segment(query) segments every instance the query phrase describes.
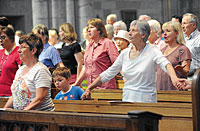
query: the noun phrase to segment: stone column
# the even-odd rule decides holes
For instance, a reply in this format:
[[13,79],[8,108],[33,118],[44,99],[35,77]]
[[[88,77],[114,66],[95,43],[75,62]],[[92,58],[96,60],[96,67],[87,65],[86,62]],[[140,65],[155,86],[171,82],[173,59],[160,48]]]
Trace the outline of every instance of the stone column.
[[48,0],[32,0],[32,11],[33,23],[33,27],[38,24],[43,24],[47,26],[47,27],[49,26],[48,21]]
[[163,22],[170,20],[171,16],[171,0],[161,0],[162,6],[162,10]]
[[82,42],[83,40],[82,34],[82,30],[86,25],[87,27],[87,24],[88,20],[92,18],[92,12],[93,14],[92,9],[92,1],[90,0],[80,0],[78,1],[79,13],[79,17],[78,15],[79,22],[79,26],[80,30],[78,35],[82,37],[80,37],[81,39]]
[[59,29],[60,24],[64,23],[65,22],[66,22],[66,0],[51,0],[52,4],[51,3],[52,7],[52,27]]
[[67,19],[67,22],[71,24],[75,27],[75,11],[74,6],[75,8],[74,1],[75,0],[66,0],[66,11],[67,17],[66,15]]

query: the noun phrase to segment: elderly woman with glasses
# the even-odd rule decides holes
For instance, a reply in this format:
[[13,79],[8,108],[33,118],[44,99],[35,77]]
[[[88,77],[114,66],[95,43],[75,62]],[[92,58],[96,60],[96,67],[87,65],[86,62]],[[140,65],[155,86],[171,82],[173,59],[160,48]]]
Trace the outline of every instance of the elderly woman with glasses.
[[14,30],[5,26],[1,26],[3,27],[0,27],[0,45],[4,48],[0,50],[0,97],[7,97],[12,95],[10,88],[12,84],[13,80],[15,76],[15,74],[18,69],[20,64],[22,63],[20,59],[19,54],[17,50],[18,50],[18,46],[15,45],[14,38],[15,34]]
[[146,42],[150,34],[150,29],[149,24],[145,21],[135,20],[130,24],[129,38],[130,42],[134,45],[130,48],[126,48],[123,52],[121,52],[119,56],[112,66],[98,76],[96,80],[90,85],[82,96],[82,99],[87,99],[88,96],[90,96],[91,90],[97,86],[111,79],[118,73],[122,70],[123,73],[126,80],[125,84],[124,84],[122,101],[134,102],[157,103],[156,80],[156,65],[159,65],[163,70],[167,72],[173,82],[174,86],[179,87],[182,85],[179,82],[175,72],[172,66],[168,60],[163,56],[161,52],[157,47]]
[[43,49],[43,46],[42,41],[40,38],[33,34],[27,34],[29,35],[25,35],[20,38],[20,46],[18,50],[20,57],[20,58],[23,62],[25,64],[19,68],[16,74],[15,78],[11,87],[12,95],[7,102],[4,107],[5,109],[24,110],[37,110],[48,111],[52,111],[54,110],[54,106],[52,101],[50,91],[51,93],[51,83],[52,81],[51,74],[48,69],[45,65],[38,61],[38,58]]

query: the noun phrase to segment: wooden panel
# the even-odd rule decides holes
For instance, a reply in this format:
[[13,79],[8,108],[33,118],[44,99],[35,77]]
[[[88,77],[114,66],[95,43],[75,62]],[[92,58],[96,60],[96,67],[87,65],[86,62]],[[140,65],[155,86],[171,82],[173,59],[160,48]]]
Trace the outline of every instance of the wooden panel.
[[165,116],[171,116],[188,117],[192,117],[192,104],[190,103],[134,103],[118,102],[98,101],[74,101],[72,100],[70,101],[54,100],[56,111],[63,111],[80,112],[84,112],[103,113],[124,114],[127,114],[128,111],[137,110],[143,110],[152,112],[164,115]]
[[82,113],[51,112],[35,111],[7,111],[1,110],[0,113],[0,129],[13,130],[38,130],[36,131],[45,130],[55,131],[62,130],[69,130],[73,131],[82,130],[105,131],[134,131],[134,130],[131,129],[135,129],[135,131],[145,131],[147,130],[152,131],[157,131],[158,129],[158,120],[161,116],[153,113],[145,112],[132,112],[132,114],[128,115],[124,115],[104,114]]
[[168,117],[164,117],[163,119],[159,121],[159,127],[160,131],[191,131],[193,130],[192,123],[192,119],[190,118],[178,118]]
[[198,69],[195,73],[193,77],[192,84],[192,100],[193,116],[193,127],[194,131],[200,131],[200,69]]
[[[159,91],[158,90],[157,95],[158,102],[192,102],[191,91]],[[95,89],[93,90],[91,95],[94,100],[122,100],[122,90],[120,89]]]

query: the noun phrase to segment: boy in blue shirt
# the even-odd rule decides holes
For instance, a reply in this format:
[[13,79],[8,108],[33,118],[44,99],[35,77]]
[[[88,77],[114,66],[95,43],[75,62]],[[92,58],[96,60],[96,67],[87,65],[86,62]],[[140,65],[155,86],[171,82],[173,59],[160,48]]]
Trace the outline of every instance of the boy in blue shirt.
[[53,77],[54,83],[57,89],[60,90],[61,90],[56,96],[54,99],[57,100],[81,100],[81,97],[84,92],[79,86],[71,86],[70,83],[70,77],[71,75],[70,70],[65,67],[60,67],[56,68],[53,72]]

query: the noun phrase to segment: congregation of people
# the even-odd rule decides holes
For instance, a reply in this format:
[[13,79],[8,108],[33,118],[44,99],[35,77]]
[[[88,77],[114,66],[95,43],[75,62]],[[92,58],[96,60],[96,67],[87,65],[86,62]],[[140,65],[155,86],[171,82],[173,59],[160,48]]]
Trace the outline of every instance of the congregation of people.
[[[182,16],[172,16],[170,20],[161,24],[158,20],[152,18],[154,16],[143,15],[139,16],[137,20],[133,20],[128,26],[123,20],[118,20],[117,15],[113,14],[108,15],[105,22],[99,18],[95,18],[89,19],[87,24],[82,30],[84,41],[79,43],[76,30],[71,23],[64,23],[59,26],[59,29],[53,28],[49,29],[43,24],[39,24],[33,27],[31,32],[26,34],[20,30],[15,31],[13,26],[9,24],[9,20],[5,17],[0,17],[0,76],[0,98],[9,98],[4,108],[8,110],[31,110],[54,111],[54,106],[51,95],[52,84],[59,91],[54,99],[57,100],[87,100],[91,99],[91,94],[93,89],[118,89],[116,80],[123,80],[124,82],[122,101],[129,102],[157,103],[157,90],[169,90],[186,91],[191,88],[191,80],[195,72],[200,66],[200,33],[198,29],[199,25],[199,21],[197,16],[191,13],[187,13]],[[87,87],[85,90],[82,86],[83,81],[87,81]]]

